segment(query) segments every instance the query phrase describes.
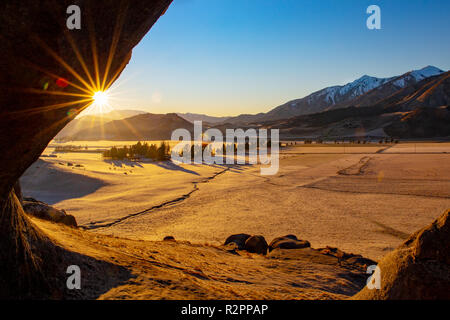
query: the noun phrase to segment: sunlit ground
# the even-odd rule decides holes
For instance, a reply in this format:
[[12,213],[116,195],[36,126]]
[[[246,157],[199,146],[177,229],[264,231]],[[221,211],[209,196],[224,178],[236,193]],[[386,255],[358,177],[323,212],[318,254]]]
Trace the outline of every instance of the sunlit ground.
[[[310,241],[313,247],[333,246],[375,259],[380,258],[404,241],[406,236],[422,226],[430,223],[449,206],[449,163],[450,143],[400,143],[377,154],[384,146],[363,147],[356,145],[340,152],[341,146],[312,146],[298,145],[281,151],[279,172],[274,176],[261,176],[258,166],[238,166],[227,170],[227,166],[187,165],[158,162],[113,161],[102,159],[101,154],[89,152],[55,153],[53,157],[43,157],[28,170],[21,181],[24,194],[45,201],[74,215],[81,226],[100,226],[126,217],[180,197],[194,191],[190,196],[174,205],[159,208],[123,221],[114,226],[95,229],[95,231],[134,239],[159,240],[168,235],[173,235],[176,239],[202,243],[221,244],[228,235],[235,233],[263,234],[267,240],[285,234],[294,234]],[[102,147],[133,143],[124,141],[78,141],[70,144],[88,146],[88,151]],[[44,154],[52,154],[51,145]]]

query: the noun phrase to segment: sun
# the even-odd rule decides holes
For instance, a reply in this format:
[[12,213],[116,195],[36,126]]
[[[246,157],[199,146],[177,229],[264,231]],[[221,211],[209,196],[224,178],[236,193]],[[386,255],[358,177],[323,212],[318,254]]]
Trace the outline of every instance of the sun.
[[95,105],[99,106],[103,106],[108,104],[108,95],[106,92],[102,91],[98,91],[93,94],[94,103]]
[[110,98],[108,91],[93,91],[91,95],[91,104],[78,116],[92,115],[96,115],[110,112],[114,109],[110,106],[109,102]]

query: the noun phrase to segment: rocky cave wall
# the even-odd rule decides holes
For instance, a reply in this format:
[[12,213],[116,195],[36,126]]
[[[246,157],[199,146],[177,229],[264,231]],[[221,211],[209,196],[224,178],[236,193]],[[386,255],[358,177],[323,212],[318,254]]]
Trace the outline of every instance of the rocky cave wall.
[[[0,4],[0,99],[0,198],[5,199],[16,181],[22,174],[39,156],[54,136],[89,102],[71,104],[86,97],[51,94],[57,91],[72,94],[85,94],[85,92],[71,85],[64,87],[58,86],[57,78],[62,78],[79,87],[86,88],[85,84],[72,73],[70,69],[80,75],[81,79],[89,83],[88,78],[78,57],[77,52],[84,62],[95,82],[95,60],[93,56],[97,57],[100,80],[104,77],[107,63],[111,48],[115,48],[106,82],[108,82],[124,68],[130,59],[132,50],[169,6],[172,0],[51,0],[47,1],[25,0],[3,0]],[[66,25],[67,18],[71,15],[65,12],[70,5],[78,5],[81,10],[81,29],[69,30]]]

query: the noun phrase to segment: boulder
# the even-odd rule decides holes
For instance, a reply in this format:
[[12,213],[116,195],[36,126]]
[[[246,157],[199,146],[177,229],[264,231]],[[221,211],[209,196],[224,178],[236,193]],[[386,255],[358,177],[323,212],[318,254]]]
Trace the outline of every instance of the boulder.
[[175,241],[175,238],[172,236],[165,236],[163,240],[164,241]]
[[287,236],[280,237],[273,239],[269,246],[269,252],[277,248],[284,249],[299,249],[306,248],[311,246],[309,242],[305,240],[300,240],[294,235],[285,235]]
[[380,275],[380,289],[370,289],[366,286],[357,294],[352,298],[364,300],[378,300],[399,299],[418,300],[429,299],[450,300],[450,210],[448,210],[431,224],[415,233],[398,248],[384,257],[378,264]]
[[246,241],[251,237],[250,235],[241,233],[242,234],[235,234],[228,237],[225,242],[224,245],[228,245],[230,243],[234,243],[236,244],[238,249],[241,250],[243,250],[245,246]]
[[75,227],[77,226],[77,223],[75,217],[71,215],[67,215],[65,211],[57,209],[43,202],[39,201],[32,198],[24,198],[23,204],[23,208],[26,213],[34,216],[38,218]]
[[370,259],[364,257],[358,254],[348,253],[343,251],[338,248],[328,246],[325,248],[317,249],[321,254],[336,257],[341,264],[342,265],[350,265],[357,266],[365,270],[370,266],[378,264],[376,262]]
[[77,227],[77,223],[75,217],[72,215],[66,215],[58,222],[72,227]]
[[268,245],[264,237],[260,235],[256,235],[248,238],[245,242],[245,244],[244,249],[249,252],[254,253],[263,254],[263,255],[267,254]]
[[283,237],[286,238],[294,240],[298,240],[298,239],[295,235],[291,234],[287,235]]

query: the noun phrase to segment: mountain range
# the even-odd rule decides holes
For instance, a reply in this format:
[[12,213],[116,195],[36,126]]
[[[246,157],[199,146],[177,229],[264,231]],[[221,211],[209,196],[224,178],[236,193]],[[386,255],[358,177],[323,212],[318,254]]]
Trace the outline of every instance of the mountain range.
[[411,71],[399,76],[386,78],[378,78],[365,75],[358,79],[345,85],[328,87],[315,92],[303,98],[289,101],[286,103],[277,107],[266,113],[261,113],[254,115],[245,114],[227,119],[226,122],[233,124],[243,124],[247,123],[286,119],[297,116],[311,114],[338,108],[344,108],[352,105],[357,106],[367,106],[375,103],[381,98],[394,93],[398,90],[418,82],[429,77],[439,75],[445,72],[433,66],[428,66],[419,70]]
[[443,137],[449,135],[450,74],[432,66],[428,66],[419,70],[411,71],[396,77],[382,78],[371,77],[366,75],[346,85],[329,87],[313,93],[303,98],[290,101],[268,112],[254,115],[242,115],[235,117],[213,117],[201,114],[185,113],[153,114],[130,110],[118,110],[107,114],[87,116],[76,119],[60,132],[57,137],[72,140],[156,140],[169,139],[173,130],[179,128],[185,128],[192,132],[192,122],[196,120],[204,120],[204,128],[214,127],[223,131],[228,128],[279,128],[281,138],[318,137],[332,139],[343,137],[368,136],[377,137],[394,136],[399,138],[422,137]]
[[369,105],[353,105],[343,108],[334,108],[321,112],[293,117],[286,119],[267,121],[257,125],[257,127],[274,128],[280,129],[280,134],[284,137],[320,137],[330,139],[336,139],[344,137],[368,136],[377,137],[390,136],[400,138],[420,138],[445,137],[450,135],[450,72],[446,72],[439,75],[428,77],[398,90],[394,94],[390,93],[391,86],[377,93],[369,92],[374,102]]

